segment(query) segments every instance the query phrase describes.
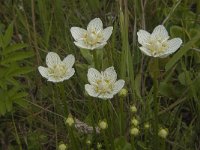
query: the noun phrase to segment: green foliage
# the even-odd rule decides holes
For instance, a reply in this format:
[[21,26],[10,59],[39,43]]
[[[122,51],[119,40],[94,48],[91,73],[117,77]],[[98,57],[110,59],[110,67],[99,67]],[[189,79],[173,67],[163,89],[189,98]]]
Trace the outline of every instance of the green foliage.
[[33,56],[33,52],[26,50],[23,49],[27,47],[27,44],[20,43],[16,43],[12,41],[13,33],[13,23],[11,23],[8,27],[4,34],[1,30],[0,39],[0,115],[5,115],[6,112],[9,112],[13,110],[13,105],[14,103],[20,105],[24,107],[26,106],[26,102],[23,100],[27,97],[28,93],[27,93],[22,85],[25,80],[24,75],[33,71],[33,68],[26,64],[24,60]]

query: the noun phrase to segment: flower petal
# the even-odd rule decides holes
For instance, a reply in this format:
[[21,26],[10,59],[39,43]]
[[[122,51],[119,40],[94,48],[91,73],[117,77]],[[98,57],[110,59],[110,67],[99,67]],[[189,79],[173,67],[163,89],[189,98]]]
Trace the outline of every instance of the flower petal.
[[112,83],[114,83],[115,82],[117,78],[117,74],[113,66],[108,68],[103,72],[104,79],[105,79],[111,82]]
[[63,80],[67,80],[73,76],[75,72],[75,70],[76,69],[72,68],[70,69],[69,69],[67,74],[66,75],[63,79]]
[[102,31],[103,35],[103,42],[106,42],[110,37],[112,33],[113,29],[113,27],[111,26],[106,28]]
[[52,76],[51,75],[48,79],[48,81],[55,83],[60,82],[64,81],[63,80],[62,78],[56,78]]
[[107,93],[102,94],[98,95],[98,98],[104,99],[104,100],[113,98],[113,94]]
[[96,84],[96,81],[101,79],[101,73],[97,70],[95,68],[92,68],[88,69],[87,77],[90,84]]
[[145,46],[146,44],[146,42],[147,44],[150,37],[150,33],[146,32],[148,31],[143,30],[139,30],[137,33],[138,38],[138,42],[142,45]]
[[166,57],[171,54],[175,52],[177,50],[178,50],[182,43],[183,43],[181,39],[179,38],[175,38],[173,39],[172,39],[168,41],[167,40],[168,45],[168,49],[165,51],[161,57],[164,57],[162,56]]
[[61,62],[60,58],[58,54],[53,52],[49,52],[46,57],[46,63],[48,67],[51,67],[57,64],[61,63]]
[[152,37],[156,39],[168,40],[167,39],[169,38],[168,33],[166,29],[163,25],[159,25],[156,27],[155,28],[152,33]]
[[74,42],[75,45],[80,48],[87,49],[92,49],[92,47],[91,46],[86,44],[82,41],[77,41],[79,42]]
[[119,81],[115,82],[113,90],[113,95],[117,94],[123,87],[125,83],[125,81],[121,79],[122,80],[117,80]]
[[91,30],[99,31],[103,30],[103,24],[100,18],[96,18],[92,20],[91,20],[88,25],[87,28],[88,31],[93,31]]
[[67,65],[68,68],[70,68],[74,65],[75,61],[75,59],[74,55],[71,54],[69,55],[68,56],[64,58],[63,62]]
[[145,54],[149,56],[153,56],[152,55],[148,49],[144,47],[139,47],[141,51]]
[[100,94],[98,93],[97,93],[92,85],[86,84],[85,87],[86,92],[91,96],[94,97],[96,97]]
[[48,71],[48,68],[40,66],[39,65],[38,69],[40,73],[43,77],[48,79],[48,73],[49,75]]
[[91,46],[91,50],[98,49],[100,49],[104,47],[107,43],[108,42],[104,42],[102,43],[98,43],[93,46]]
[[72,36],[75,40],[76,41],[82,40],[87,32],[86,30],[79,27],[72,27],[70,30],[70,31],[72,35]]

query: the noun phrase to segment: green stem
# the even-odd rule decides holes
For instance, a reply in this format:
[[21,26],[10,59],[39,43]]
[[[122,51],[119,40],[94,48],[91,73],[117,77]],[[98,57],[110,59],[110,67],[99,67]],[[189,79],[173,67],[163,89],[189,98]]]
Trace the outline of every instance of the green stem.
[[95,51],[94,49],[92,53],[93,55],[94,65],[97,70],[100,69],[98,63],[98,57],[96,49]]
[[121,137],[123,135],[124,131],[124,111],[123,106],[124,108],[123,104],[123,100],[124,99],[120,98],[120,131]]
[[154,113],[153,127],[154,139],[154,146],[155,150],[158,149],[159,146],[158,145],[159,138],[158,137],[158,125],[159,123],[158,118],[159,106],[158,91],[158,80],[159,72],[158,59],[156,58],[152,61],[154,61],[153,64],[155,69],[153,71],[153,97]]
[[12,114],[12,122],[14,127],[16,139],[18,146],[19,144],[19,149],[22,150],[21,142],[19,136],[18,132],[17,131],[16,125],[14,120],[13,113]]

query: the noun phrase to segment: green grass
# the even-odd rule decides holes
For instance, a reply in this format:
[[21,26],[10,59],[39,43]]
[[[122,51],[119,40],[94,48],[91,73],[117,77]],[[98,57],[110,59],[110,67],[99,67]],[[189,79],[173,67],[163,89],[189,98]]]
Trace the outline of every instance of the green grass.
[[[98,142],[102,145],[101,149],[118,150],[200,150],[200,94],[199,90],[200,86],[200,16],[200,1],[190,0],[177,1],[173,0],[120,0],[116,1],[112,0],[42,0],[7,0],[0,2],[0,124],[0,149],[27,149],[31,150],[48,149],[57,149],[61,143],[65,143],[70,150],[83,149],[97,149]],[[164,23],[171,37],[180,37],[183,41],[181,48],[174,54],[166,58],[154,60],[140,52],[136,34],[139,29],[144,29],[150,32],[158,25]],[[90,97],[84,89],[84,85],[88,83],[87,78],[88,68],[96,66],[100,71],[114,65],[119,79],[124,79],[128,93],[126,97],[115,95],[113,99],[106,101]],[[69,29],[74,26],[86,28],[88,22],[97,17],[101,18],[105,27],[110,26],[114,27],[112,35],[104,49],[92,51],[80,49],[75,46]],[[44,67],[46,54],[51,51],[58,53],[62,59],[69,54],[73,54],[76,59],[75,66],[76,74],[71,78],[61,83],[56,84],[49,82],[42,78],[37,69],[40,65]],[[132,118],[137,118],[139,122],[139,133],[136,137],[130,134]],[[82,127],[68,126],[64,121],[70,115],[82,122]],[[93,129],[98,126],[100,119],[108,122],[108,128],[99,132]],[[157,132],[161,128],[167,128],[169,133],[166,139],[159,137]],[[131,104],[137,107],[137,113],[132,113],[130,109]],[[145,123],[149,123],[149,129],[145,128]]]

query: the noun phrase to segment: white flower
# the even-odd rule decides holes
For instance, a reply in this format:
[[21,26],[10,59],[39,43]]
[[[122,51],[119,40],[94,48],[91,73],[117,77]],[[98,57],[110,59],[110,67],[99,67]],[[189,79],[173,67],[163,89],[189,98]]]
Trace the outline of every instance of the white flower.
[[75,57],[71,54],[66,57],[65,57],[63,61],[62,62],[60,58],[57,53],[51,52],[49,52],[46,57],[46,63],[48,67],[48,68],[40,66],[38,68],[39,71],[42,76],[52,82],[61,82],[68,79],[72,76],[74,75],[75,71],[72,67],[73,66],[75,61]]
[[91,50],[103,48],[107,43],[107,41],[110,37],[112,33],[113,27],[111,26],[104,29],[103,28],[103,24],[100,18],[96,18],[92,20],[88,23],[87,30],[77,27],[72,27],[70,30],[73,37],[75,41],[74,44],[80,48],[89,49]]
[[90,84],[86,84],[85,87],[85,89],[89,95],[93,97],[97,97],[103,99],[110,99],[122,89],[125,83],[125,81],[124,80],[120,80],[116,81],[117,79],[117,75],[114,69],[114,67],[110,67],[100,73],[97,69],[91,68],[88,70],[88,75],[87,73],[88,80]]
[[140,48],[141,51],[145,54],[149,56],[155,57],[159,57],[163,58],[168,56],[169,55],[173,53],[179,48],[182,43],[182,40],[179,38],[174,38],[170,40],[169,41],[169,36],[167,31],[163,25],[159,25],[153,30],[152,34],[151,34],[144,30],[140,30],[137,32],[138,38],[138,42],[142,45]]

